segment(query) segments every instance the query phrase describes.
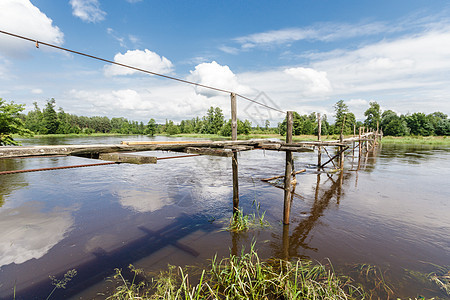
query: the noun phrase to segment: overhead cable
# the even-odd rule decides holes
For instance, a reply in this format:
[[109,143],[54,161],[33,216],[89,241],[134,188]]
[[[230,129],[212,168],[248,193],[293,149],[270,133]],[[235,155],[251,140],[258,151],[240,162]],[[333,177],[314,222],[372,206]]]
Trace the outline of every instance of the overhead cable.
[[[64,51],[98,60],[115,65],[131,69],[137,71],[157,76],[176,81],[196,86],[229,94],[233,93],[232,91],[224,89],[214,87],[178,78],[162,74],[139,68],[117,62],[106,59],[92,55],[62,47],[52,44],[33,39],[23,36],[0,30],[0,33],[21,39],[29,41],[35,43],[37,49],[39,45],[43,45]],[[245,100],[252,102],[256,104],[278,112],[283,113],[287,113],[281,110],[270,106],[239,94],[235,95]]]

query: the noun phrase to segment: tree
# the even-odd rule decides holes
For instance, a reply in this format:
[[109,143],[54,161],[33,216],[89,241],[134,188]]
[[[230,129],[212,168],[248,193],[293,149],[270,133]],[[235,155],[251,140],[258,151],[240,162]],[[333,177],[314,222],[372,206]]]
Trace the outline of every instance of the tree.
[[430,121],[424,113],[415,113],[413,114],[408,116],[407,115],[405,119],[408,126],[412,135],[417,135],[426,136],[433,135],[434,131],[434,127]]
[[354,114],[349,111],[348,107],[344,102],[344,100],[340,100],[334,105],[335,113],[335,133],[339,133],[343,132],[343,134],[349,134],[353,132],[353,127],[355,123],[356,125],[356,119]]
[[46,131],[45,134],[53,134],[57,133],[58,129],[60,123],[58,119],[58,116],[55,110],[55,102],[56,102],[54,98],[47,100],[46,106],[43,111],[43,120],[44,126]]
[[377,125],[381,120],[381,112],[380,105],[376,102],[375,101],[369,103],[370,107],[364,112],[365,117],[366,115],[366,120],[364,121],[364,125],[373,130],[377,130]]
[[31,131],[25,128],[25,123],[20,117],[20,113],[25,109],[24,105],[16,104],[13,102],[7,103],[0,97],[0,145],[18,145],[19,143],[15,141],[12,136],[13,134],[26,135],[30,135],[33,133]]
[[42,133],[46,131],[43,125],[43,116],[42,112],[38,106],[37,102],[33,102],[34,108],[34,110],[30,111],[27,115],[25,119],[25,127],[35,133]]
[[157,127],[156,122],[152,117],[147,124],[146,133],[151,136],[154,136],[155,132],[156,134]]
[[409,129],[405,120],[397,115],[394,111],[390,110],[387,110],[382,113],[381,123],[381,127],[383,131],[383,134],[389,136],[402,136],[409,135]]

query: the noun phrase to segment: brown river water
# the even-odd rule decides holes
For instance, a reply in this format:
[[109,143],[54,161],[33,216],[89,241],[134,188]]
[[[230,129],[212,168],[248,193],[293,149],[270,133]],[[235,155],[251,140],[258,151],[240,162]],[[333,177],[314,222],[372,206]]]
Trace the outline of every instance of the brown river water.
[[[307,169],[298,175],[289,228],[282,225],[283,190],[259,179],[284,174],[285,156],[282,152],[256,150],[239,153],[240,204],[246,214],[255,212],[255,202],[259,205],[271,227],[252,229],[240,235],[223,230],[232,214],[232,171],[230,158],[201,156],[162,160],[155,165],[134,165],[124,164],[6,175],[0,177],[0,299],[22,299],[45,299],[53,289],[49,276],[63,277],[68,270],[75,269],[78,274],[64,289],[57,289],[50,299],[103,299],[113,287],[104,280],[113,275],[115,268],[127,268],[129,264],[153,272],[166,268],[168,264],[206,266],[215,254],[221,257],[247,249],[254,240],[260,258],[307,258],[326,264],[331,262],[336,272],[351,276],[371,289],[370,278],[382,278],[387,284],[391,298],[437,297],[448,299],[448,295],[431,282],[423,279],[425,275],[438,270],[438,266],[449,268],[450,258],[450,146],[384,145],[361,161],[360,170],[356,171],[357,162],[349,152],[344,172],[336,172],[332,167],[317,171],[317,152],[294,153],[295,169]],[[22,159],[0,159],[0,171],[65,166],[94,163],[98,161],[77,157],[43,157]],[[64,138],[22,140],[23,144],[105,144],[118,143],[122,140],[151,140],[144,136]],[[172,156],[177,154],[162,152],[145,152],[153,156]],[[380,299],[387,296],[379,291]]]

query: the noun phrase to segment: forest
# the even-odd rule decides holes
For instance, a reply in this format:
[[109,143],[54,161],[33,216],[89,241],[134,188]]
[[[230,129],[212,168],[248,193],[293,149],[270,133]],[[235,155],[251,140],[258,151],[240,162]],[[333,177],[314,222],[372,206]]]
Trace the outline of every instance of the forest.
[[[62,107],[56,108],[56,99],[47,100],[45,106],[41,109],[35,101],[34,108],[26,114],[24,105],[4,101],[0,97],[0,145],[16,144],[12,135],[79,134],[106,133],[127,134],[142,134],[149,135],[166,134],[171,135],[183,133],[208,134],[215,134],[223,136],[231,136],[231,120],[226,120],[220,107],[210,107],[204,116],[183,120],[177,124],[171,120],[166,120],[164,124],[157,124],[154,118],[150,118],[147,123],[134,121],[121,117],[111,119],[105,116],[79,116],[65,112]],[[321,135],[336,134],[352,134],[354,129],[363,126],[375,130],[378,125],[385,135],[392,136],[406,136],[410,135],[421,136],[450,136],[450,120],[446,114],[439,112],[428,114],[420,112],[403,115],[390,110],[381,111],[380,105],[374,101],[369,103],[369,108],[364,112],[365,121],[357,121],[354,114],[350,111],[344,100],[338,100],[334,106],[334,123],[329,123],[326,115],[321,116]],[[317,114],[314,112],[304,115],[294,112],[294,122],[293,127],[294,135],[316,135],[318,130],[317,119]],[[263,133],[279,134],[284,135],[286,130],[286,119],[275,126],[271,126],[270,121],[266,119],[264,128],[259,126],[254,127],[250,121],[246,120],[238,120],[238,134]]]

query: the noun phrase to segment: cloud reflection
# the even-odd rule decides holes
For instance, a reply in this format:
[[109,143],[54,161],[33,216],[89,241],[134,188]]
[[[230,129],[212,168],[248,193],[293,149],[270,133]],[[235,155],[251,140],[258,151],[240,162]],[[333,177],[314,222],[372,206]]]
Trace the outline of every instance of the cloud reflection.
[[125,189],[123,190],[116,191],[121,205],[127,208],[130,208],[138,212],[152,212],[158,210],[167,205],[173,204],[173,200],[169,198],[166,191],[161,191],[157,190],[147,191]]
[[74,222],[73,218],[70,212],[66,210],[55,210],[51,212],[41,212],[42,205],[38,203],[27,203],[27,205],[12,209],[8,209],[0,211],[0,226],[1,230],[0,241],[0,266],[6,265],[12,263],[20,264],[34,258],[38,259],[45,255],[48,251],[65,237],[65,235],[70,229]]

